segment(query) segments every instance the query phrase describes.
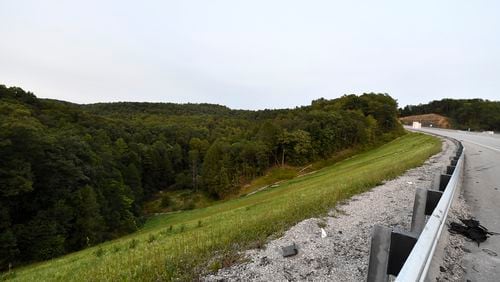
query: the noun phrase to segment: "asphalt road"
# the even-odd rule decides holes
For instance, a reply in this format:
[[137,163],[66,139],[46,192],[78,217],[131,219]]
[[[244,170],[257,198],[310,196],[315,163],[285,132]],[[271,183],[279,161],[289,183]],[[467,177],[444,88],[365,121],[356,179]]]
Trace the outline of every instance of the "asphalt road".
[[[473,216],[480,221],[480,223],[491,231],[500,232],[500,137],[498,134],[492,135],[481,133],[477,133],[462,131],[423,128],[420,130],[454,138],[461,141],[465,149],[465,161],[463,185],[464,194],[466,202],[471,206]],[[464,259],[464,266],[467,272],[465,278],[469,281],[500,281],[500,235],[494,235],[489,238],[479,246],[471,242],[467,242],[466,247],[470,252],[466,252]]]

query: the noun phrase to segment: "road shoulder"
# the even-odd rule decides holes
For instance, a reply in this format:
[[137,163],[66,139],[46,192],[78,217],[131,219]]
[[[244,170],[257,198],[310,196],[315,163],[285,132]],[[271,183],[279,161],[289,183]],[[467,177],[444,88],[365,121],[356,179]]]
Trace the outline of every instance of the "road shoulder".
[[[283,237],[268,242],[263,249],[250,250],[243,253],[246,262],[222,269],[215,274],[203,277],[203,281],[288,281],[292,280],[331,281],[362,281],[366,279],[371,233],[373,226],[377,224],[409,230],[411,221],[415,189],[420,188],[427,189],[431,187],[434,174],[443,171],[456,146],[450,140],[444,139],[442,152],[428,159],[422,166],[409,170],[399,177],[384,183],[367,192],[357,195],[329,212],[328,216],[321,218],[313,218],[302,221],[284,233]],[[283,258],[280,248],[293,243],[298,246],[298,254],[294,256]],[[322,236],[322,227],[326,234],[326,238]]]

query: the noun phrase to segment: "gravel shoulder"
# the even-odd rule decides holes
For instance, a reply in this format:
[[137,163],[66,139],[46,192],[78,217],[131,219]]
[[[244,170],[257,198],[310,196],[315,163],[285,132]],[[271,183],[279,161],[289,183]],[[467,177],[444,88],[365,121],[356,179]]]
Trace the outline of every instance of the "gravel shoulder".
[[[436,262],[435,270],[432,274],[436,281],[465,281],[466,270],[464,267],[464,257],[466,253],[471,251],[466,246],[466,239],[461,235],[449,233],[447,230],[443,230],[440,244],[439,242],[437,253],[442,253],[434,258]],[[451,222],[456,222],[460,223],[460,219],[471,218],[471,210],[464,198],[462,192],[455,201],[454,201],[447,218],[447,223],[448,227]]]
[[[311,218],[300,222],[284,233],[282,237],[268,242],[264,248],[249,250],[242,253],[245,262],[222,269],[215,274],[202,277],[201,281],[364,281],[366,278],[372,227],[377,224],[409,230],[410,228],[415,190],[419,188],[430,188],[437,174],[442,172],[455,148],[454,143],[444,138],[442,152],[430,158],[420,167],[408,170],[405,174],[393,180],[388,181],[364,193],[355,196],[344,203],[339,204],[324,217],[320,218]],[[458,249],[463,253],[461,242],[451,246],[451,251],[444,253],[445,268],[452,270],[456,259],[446,259],[455,255],[454,251]],[[298,255],[285,258],[282,255],[281,247],[285,246],[296,243],[298,250]],[[445,270],[439,279],[449,279]],[[462,212],[463,206],[458,206],[457,211]],[[326,237],[322,236],[322,228],[326,233]],[[459,241],[459,237],[453,237]]]

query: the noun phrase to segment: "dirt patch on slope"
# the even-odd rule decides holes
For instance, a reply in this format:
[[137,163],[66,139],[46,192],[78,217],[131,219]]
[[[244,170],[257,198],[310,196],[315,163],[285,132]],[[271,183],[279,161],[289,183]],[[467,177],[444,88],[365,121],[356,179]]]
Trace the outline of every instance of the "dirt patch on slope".
[[425,114],[421,115],[416,115],[404,117],[401,117],[400,120],[403,124],[411,126],[414,121],[419,122],[425,127],[430,127],[447,128],[451,128],[451,124],[450,120],[446,117],[441,115],[435,114]]

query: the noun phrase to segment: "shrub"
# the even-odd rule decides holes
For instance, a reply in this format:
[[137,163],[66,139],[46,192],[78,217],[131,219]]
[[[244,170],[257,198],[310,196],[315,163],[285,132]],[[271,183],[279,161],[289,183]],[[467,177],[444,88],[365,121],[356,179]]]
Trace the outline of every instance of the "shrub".
[[168,207],[172,205],[172,200],[170,196],[168,195],[163,195],[161,201],[160,205],[164,208]]
[[102,257],[105,253],[105,252],[100,246],[94,253],[96,257]]
[[137,248],[138,242],[139,244],[138,240],[134,239],[130,241],[129,245],[129,249],[134,249],[136,246]]

